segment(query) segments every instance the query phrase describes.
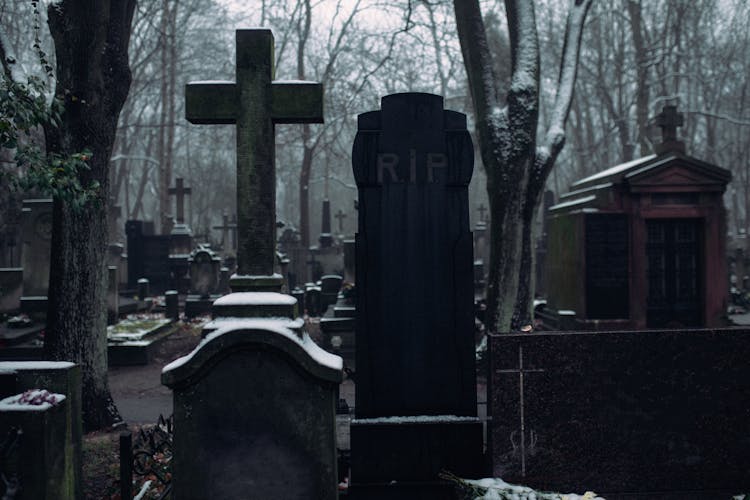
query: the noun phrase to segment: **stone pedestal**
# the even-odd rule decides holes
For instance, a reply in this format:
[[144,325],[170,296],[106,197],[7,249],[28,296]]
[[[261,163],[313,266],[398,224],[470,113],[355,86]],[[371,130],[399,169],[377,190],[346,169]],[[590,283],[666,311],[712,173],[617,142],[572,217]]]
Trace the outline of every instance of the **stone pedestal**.
[[[83,498],[83,491],[81,482],[82,460],[81,396],[80,367],[70,362],[30,361],[17,362],[0,362],[0,399],[5,399],[6,404],[0,403],[0,438],[5,439],[21,430],[17,448],[4,450],[4,463],[16,462],[22,491],[18,498],[71,499]],[[46,407],[39,406],[33,407],[7,404],[9,398],[31,389],[44,389],[50,393],[62,395],[64,399],[56,397],[57,402]],[[0,492],[4,492],[3,485],[0,481]]]

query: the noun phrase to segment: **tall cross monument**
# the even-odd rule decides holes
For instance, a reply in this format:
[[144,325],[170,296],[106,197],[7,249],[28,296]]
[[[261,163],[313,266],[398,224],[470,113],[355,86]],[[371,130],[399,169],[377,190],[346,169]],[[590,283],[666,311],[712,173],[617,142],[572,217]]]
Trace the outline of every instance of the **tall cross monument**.
[[279,290],[283,280],[282,276],[274,273],[276,212],[274,155],[275,145],[275,123],[323,123],[323,89],[321,83],[293,81],[274,81],[274,37],[270,29],[236,30],[236,81],[191,82],[186,85],[186,118],[193,124],[235,124],[237,128],[237,194],[238,226],[237,271],[230,281],[232,291]]

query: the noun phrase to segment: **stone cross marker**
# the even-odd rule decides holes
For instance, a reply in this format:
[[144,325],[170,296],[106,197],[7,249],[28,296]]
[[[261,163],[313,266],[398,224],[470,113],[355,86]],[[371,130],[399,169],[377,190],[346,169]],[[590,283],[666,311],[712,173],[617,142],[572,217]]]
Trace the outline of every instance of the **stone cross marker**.
[[176,187],[168,189],[169,195],[176,195],[176,223],[181,224],[185,224],[184,207],[184,201],[185,195],[191,195],[192,189],[184,186],[184,179],[180,177],[176,179]]
[[222,217],[222,225],[217,226],[213,226],[213,229],[222,229],[222,248],[224,252],[230,251],[234,249],[229,247],[229,230],[237,227],[237,223],[230,223],[228,214],[225,211]]
[[[274,37],[270,29],[236,30],[236,82],[193,82],[186,85],[186,118],[193,124],[235,124],[237,128],[237,160],[238,262],[237,275],[232,278],[232,290],[237,291],[263,289],[261,282],[281,285],[281,277],[276,284],[270,277],[274,274],[276,188],[274,162],[275,138],[274,126],[278,123],[323,123],[323,89],[320,83],[292,81],[274,81]],[[253,280],[249,276],[265,276],[265,280]]]
[[347,218],[347,216],[340,208],[335,215],[334,217],[339,220],[338,221],[339,229],[339,233],[343,233],[343,219]]
[[659,154],[669,151],[675,151],[684,152],[685,146],[683,142],[677,139],[677,128],[682,126],[684,122],[683,118],[683,114],[678,112],[676,105],[668,105],[663,107],[662,111],[656,118],[656,123],[662,130],[662,143],[656,145],[655,150]]
[[482,222],[486,222],[485,213],[487,212],[487,208],[482,204],[480,204],[480,205],[477,209],[480,215],[480,221]]
[[656,123],[662,130],[663,141],[676,140],[677,136],[676,135],[677,127],[681,127],[684,123],[683,118],[683,114],[678,112],[676,106],[672,105],[664,106],[662,112],[657,117]]

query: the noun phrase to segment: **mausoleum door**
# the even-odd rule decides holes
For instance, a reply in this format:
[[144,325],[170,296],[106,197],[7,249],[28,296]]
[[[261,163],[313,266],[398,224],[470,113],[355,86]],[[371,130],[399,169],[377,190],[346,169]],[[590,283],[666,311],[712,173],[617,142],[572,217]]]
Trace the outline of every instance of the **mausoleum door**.
[[702,322],[701,272],[704,264],[702,255],[700,251],[703,231],[703,225],[701,219],[651,219],[646,221],[647,233],[647,240],[646,244],[648,293],[647,298],[647,326],[655,328],[687,326],[700,326]]

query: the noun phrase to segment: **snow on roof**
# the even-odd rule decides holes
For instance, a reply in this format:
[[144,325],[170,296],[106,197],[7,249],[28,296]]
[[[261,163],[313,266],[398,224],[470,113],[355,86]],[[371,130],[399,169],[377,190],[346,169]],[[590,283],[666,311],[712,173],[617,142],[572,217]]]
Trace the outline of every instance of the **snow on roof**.
[[75,363],[64,361],[5,361],[0,363],[0,370],[7,371],[31,370],[66,369],[75,366]]
[[319,82],[306,80],[274,80],[273,83],[274,85],[285,84],[296,84],[294,85],[303,84],[308,84],[315,85],[319,84]]
[[43,389],[32,389],[24,392],[24,393],[8,397],[4,399],[0,400],[0,411],[44,411],[57,404],[65,400],[66,396],[61,394],[51,393]]
[[273,292],[235,292],[221,297],[214,302],[214,306],[235,306],[250,305],[254,306],[261,305],[293,305],[297,303],[297,299],[289,295]]
[[212,341],[225,334],[240,330],[263,330],[273,332],[280,335],[297,344],[319,365],[339,371],[343,369],[343,362],[342,358],[326,351],[321,348],[311,339],[307,333],[303,333],[302,339],[293,331],[287,327],[288,319],[283,320],[264,318],[252,318],[233,321],[222,321],[220,327],[205,337],[191,353],[175,360],[163,367],[162,374],[174,370],[187,363],[204,347]]
[[441,423],[476,422],[480,422],[479,417],[449,415],[421,415],[417,416],[392,416],[372,418],[354,419],[350,422],[353,424],[387,424],[392,425],[416,423]]
[[192,81],[187,84],[190,85],[199,85],[214,84],[218,84],[229,85],[234,84],[236,83],[232,81],[222,80],[202,80],[198,81]]
[[581,194],[589,192],[603,189],[607,189],[613,186],[613,182],[605,182],[607,183],[598,184],[586,187],[576,190],[565,193],[560,198],[569,198],[574,197]]
[[591,195],[585,197],[565,202],[554,205],[549,208],[550,211],[557,210],[564,208],[566,208],[577,205],[588,203],[597,199],[595,195]]
[[598,173],[575,182],[570,186],[572,187],[584,184],[594,180],[601,179],[620,173],[624,172],[631,168],[641,164],[646,163],[654,159],[657,155],[653,154],[648,156],[647,156],[611,167]]

